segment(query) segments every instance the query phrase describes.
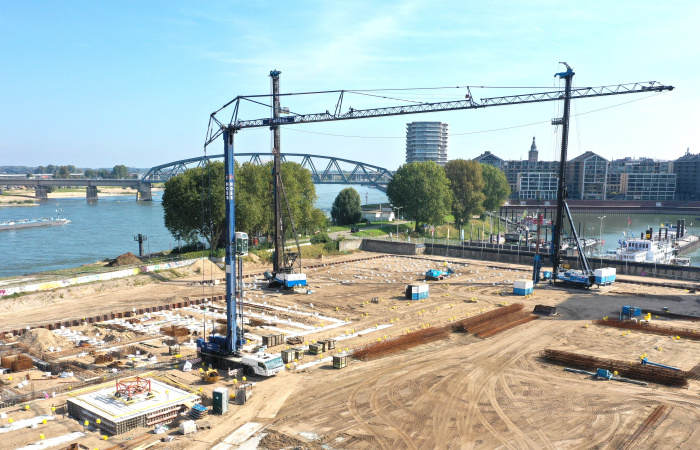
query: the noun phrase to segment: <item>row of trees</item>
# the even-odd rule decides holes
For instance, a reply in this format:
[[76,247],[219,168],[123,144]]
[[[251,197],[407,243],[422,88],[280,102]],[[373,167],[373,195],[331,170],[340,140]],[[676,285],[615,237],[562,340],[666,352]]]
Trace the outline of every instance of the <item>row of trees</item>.
[[97,177],[106,179],[111,178],[116,179],[129,178],[129,172],[128,168],[124,165],[115,165],[111,172],[107,169],[98,169],[100,170],[86,169],[84,172],[84,176],[87,178],[97,178]]
[[77,169],[76,166],[72,165],[59,166],[51,164],[47,166],[39,166],[32,172],[35,174],[57,174],[63,169],[69,173],[76,173]]
[[444,221],[444,216],[451,213],[457,223],[468,222],[473,216],[482,214],[486,211],[497,210],[510,195],[510,188],[503,172],[491,166],[470,160],[457,159],[450,161],[443,168],[432,161],[404,164],[397,170],[387,188],[387,196],[393,205],[402,207],[402,213],[416,222],[415,228],[417,232],[421,224],[441,225]]
[[[442,225],[445,215],[452,213],[458,223],[468,222],[472,216],[497,209],[510,194],[510,189],[503,173],[490,166],[462,159],[449,161],[444,168],[433,162],[406,163],[400,167],[389,184],[387,194],[393,205],[402,207],[402,214],[416,222],[416,232],[422,224]],[[166,182],[163,202],[165,226],[175,238],[192,244],[201,237],[207,240],[211,248],[215,249],[221,244],[225,228],[225,197],[224,166],[223,162],[210,162],[207,166],[190,169]],[[235,227],[252,235],[272,235],[274,227],[272,180],[272,162],[262,165],[249,163],[235,164]],[[297,163],[286,162],[280,167],[286,198],[283,202],[283,225],[289,237],[293,232],[289,218],[290,213],[298,231],[313,231],[325,227],[326,217],[322,210],[313,207],[317,198],[310,172]],[[361,221],[361,198],[354,188],[346,188],[339,193],[333,204],[331,215],[338,224],[353,224]]]
[[[107,169],[98,169],[100,170],[86,169],[83,175],[87,178],[112,178],[116,179],[127,178],[129,177],[129,169],[124,165],[115,165],[111,171]],[[52,174],[53,178],[68,178],[79,170],[73,165],[63,165],[61,166],[49,165],[47,166],[40,166],[35,169],[32,174],[28,172],[27,177],[29,178],[34,174]]]
[[[216,249],[222,240],[226,225],[225,218],[224,163],[211,161],[207,166],[190,169],[166,182],[162,202],[164,210],[165,226],[174,237],[192,244],[201,237],[207,240],[211,248]],[[272,162],[262,165],[249,163],[235,164],[234,172],[235,194],[235,229],[244,231],[250,235],[271,235],[274,229],[272,178]],[[313,207],[317,198],[310,172],[297,163],[285,162],[281,166],[281,174],[287,201],[282,200],[283,210],[283,225],[289,237],[293,232],[288,212],[292,217],[298,231],[307,230],[314,231],[326,225],[326,215],[320,210]]]

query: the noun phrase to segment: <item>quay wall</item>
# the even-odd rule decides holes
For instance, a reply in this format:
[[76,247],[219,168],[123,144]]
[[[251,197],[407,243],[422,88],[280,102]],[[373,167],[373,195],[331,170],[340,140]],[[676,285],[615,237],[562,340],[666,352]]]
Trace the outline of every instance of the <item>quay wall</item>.
[[[469,246],[447,246],[443,244],[428,244],[426,245],[392,241],[364,240],[360,248],[367,251],[405,255],[413,255],[420,254],[506,263],[517,264],[531,266],[534,260],[534,252],[528,251],[507,250],[496,248]],[[588,261],[592,268],[609,267],[615,268],[618,274],[692,281],[700,281],[700,267],[684,267],[672,265],[640,263],[608,260],[603,259],[601,264],[601,259],[589,258]],[[570,264],[576,267],[578,258],[570,256],[562,256],[563,264]],[[547,255],[543,255],[543,267],[551,264]],[[410,253],[412,245],[416,253]]]

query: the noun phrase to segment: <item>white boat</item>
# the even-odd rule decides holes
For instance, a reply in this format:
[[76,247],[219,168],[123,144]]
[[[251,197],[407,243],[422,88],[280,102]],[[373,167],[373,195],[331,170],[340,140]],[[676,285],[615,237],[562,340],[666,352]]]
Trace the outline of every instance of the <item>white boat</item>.
[[24,228],[30,228],[46,226],[63,225],[71,222],[70,220],[59,217],[43,217],[45,218],[33,219],[26,219],[14,221],[8,221],[0,222],[0,230],[14,230]]
[[686,267],[690,266],[690,262],[691,262],[689,257],[674,257],[670,262],[671,265],[683,266]]
[[626,241],[626,246],[621,249],[619,256],[621,261],[654,263],[665,264],[669,264],[674,257],[675,251],[673,244],[669,241],[648,240],[637,238],[631,238]]

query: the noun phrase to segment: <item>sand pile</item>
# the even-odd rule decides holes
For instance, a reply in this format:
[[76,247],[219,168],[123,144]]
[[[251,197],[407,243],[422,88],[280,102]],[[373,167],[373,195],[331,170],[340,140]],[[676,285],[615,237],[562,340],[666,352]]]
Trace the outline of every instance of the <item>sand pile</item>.
[[258,264],[261,262],[261,258],[257,255],[253,253],[249,253],[248,255],[244,257],[244,262],[249,262],[254,264]]
[[106,265],[109,267],[116,267],[121,266],[136,265],[141,264],[141,260],[136,257],[133,253],[129,252],[119,256],[108,264]]
[[89,325],[83,325],[83,326],[71,328],[74,331],[80,331],[85,337],[94,338],[98,340],[103,340],[107,342],[110,342],[118,338],[122,341],[131,339],[137,336],[137,333],[130,331],[123,331],[113,330],[108,328]]
[[42,328],[36,328],[28,331],[18,338],[18,341],[30,348],[38,351],[45,352],[49,350],[49,347],[60,347],[63,349],[67,349],[73,347],[74,343],[65,337],[57,335],[52,331]]
[[214,263],[206,259],[200,259],[191,264],[190,269],[195,273],[200,274],[204,274],[206,278],[220,279],[225,277],[225,272],[221,269]]

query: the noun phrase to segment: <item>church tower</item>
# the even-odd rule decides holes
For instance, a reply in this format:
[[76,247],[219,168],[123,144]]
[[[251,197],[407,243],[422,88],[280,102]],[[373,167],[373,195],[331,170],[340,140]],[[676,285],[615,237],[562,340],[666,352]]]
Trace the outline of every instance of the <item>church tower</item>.
[[531,146],[528,157],[528,161],[531,163],[537,162],[538,160],[538,150],[535,143],[535,137],[533,137],[532,145]]

